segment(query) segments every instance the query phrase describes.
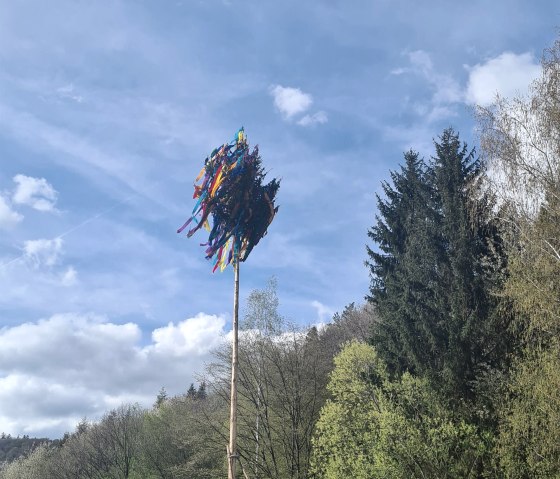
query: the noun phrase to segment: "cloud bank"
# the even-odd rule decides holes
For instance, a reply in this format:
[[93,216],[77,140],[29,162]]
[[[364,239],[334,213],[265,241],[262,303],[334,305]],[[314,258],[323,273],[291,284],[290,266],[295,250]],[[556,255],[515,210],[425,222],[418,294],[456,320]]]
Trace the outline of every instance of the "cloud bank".
[[94,315],[60,314],[37,321],[0,329],[0,431],[21,434],[59,436],[66,431],[71,431],[82,417],[94,419],[124,401],[133,402],[137,401],[146,406],[152,405],[159,389],[163,386],[171,393],[185,392],[195,375],[202,372],[205,361],[210,360],[210,352],[224,340],[225,317],[200,313],[193,317],[154,329],[146,342],[138,324],[131,322],[124,324],[115,324],[103,317]]

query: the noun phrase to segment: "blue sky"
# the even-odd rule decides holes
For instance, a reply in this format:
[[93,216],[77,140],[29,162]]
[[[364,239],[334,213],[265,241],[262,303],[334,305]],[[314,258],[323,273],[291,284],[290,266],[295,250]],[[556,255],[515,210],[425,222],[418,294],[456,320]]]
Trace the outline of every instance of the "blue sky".
[[471,105],[489,103],[497,90],[508,96],[523,90],[536,75],[542,50],[553,43],[560,20],[560,6],[551,0],[535,3],[507,0],[462,2],[381,0],[312,2],[280,1],[54,1],[25,0],[0,2],[0,401],[0,429],[13,434],[59,435],[85,416],[93,418],[124,400],[150,404],[162,385],[174,394],[186,389],[231,324],[232,270],[214,274],[204,257],[200,234],[189,240],[174,233],[192,211],[192,183],[207,154],[244,126],[251,145],[258,144],[269,175],[282,178],[278,201],[281,208],[267,235],[241,269],[241,299],[276,276],[283,315],[300,326],[326,321],[349,302],[362,302],[369,283],[365,262],[366,231],[375,217],[375,194],[409,147],[430,156],[432,138],[452,124],[469,144],[477,146]]

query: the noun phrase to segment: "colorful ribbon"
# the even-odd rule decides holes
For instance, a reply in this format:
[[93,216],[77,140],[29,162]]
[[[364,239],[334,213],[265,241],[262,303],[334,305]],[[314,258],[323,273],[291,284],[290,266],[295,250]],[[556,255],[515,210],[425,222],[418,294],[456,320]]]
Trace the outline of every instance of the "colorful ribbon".
[[263,186],[265,175],[257,145],[251,152],[243,128],[240,128],[231,142],[213,150],[210,156],[205,159],[205,165],[195,180],[193,199],[197,199],[190,218],[176,231],[181,234],[193,221],[196,225],[186,233],[189,238],[203,226],[209,233],[208,242],[203,244],[206,248],[206,258],[210,259],[215,256],[213,273],[219,268],[222,272],[228,265],[238,260],[245,261],[254,247],[266,233],[269,226],[278,210],[274,203],[279,187],[279,182],[276,178]]

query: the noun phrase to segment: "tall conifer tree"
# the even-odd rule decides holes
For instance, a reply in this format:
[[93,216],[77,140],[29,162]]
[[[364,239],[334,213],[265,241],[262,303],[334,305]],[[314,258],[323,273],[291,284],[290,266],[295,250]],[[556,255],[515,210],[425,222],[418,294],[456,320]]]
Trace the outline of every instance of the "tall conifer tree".
[[[433,338],[428,338],[418,341],[418,336],[422,335],[418,304],[419,297],[429,295],[426,286],[430,284],[430,279],[426,276],[432,272],[432,268],[424,263],[430,261],[429,247],[431,240],[430,226],[433,222],[433,216],[430,209],[431,193],[426,178],[426,166],[417,152],[411,151],[404,154],[405,164],[399,172],[391,172],[392,185],[385,182],[382,186],[386,198],[377,197],[379,214],[375,225],[369,230],[368,235],[378,246],[379,252],[368,247],[369,263],[371,278],[370,299],[375,303],[379,311],[380,321],[374,332],[373,342],[388,364],[390,370],[396,374],[408,370],[414,371],[422,369],[422,365],[426,360],[424,352],[426,348],[424,342],[433,342]],[[426,297],[422,304],[428,305],[430,299]],[[425,328],[423,333],[431,333]]]
[[383,184],[386,199],[378,198],[379,215],[368,236],[378,244],[379,252],[368,248],[371,277],[370,299],[377,305],[380,320],[371,340],[394,374],[407,370],[419,375],[430,377],[436,386],[449,397],[462,400],[474,397],[474,385],[478,373],[495,366],[500,359],[505,335],[498,330],[494,312],[498,301],[493,294],[501,273],[500,241],[492,213],[492,203],[479,186],[484,169],[478,160],[452,129],[446,129],[435,144],[436,153],[428,166],[414,152],[405,154],[406,163],[399,173],[391,173],[393,185]]

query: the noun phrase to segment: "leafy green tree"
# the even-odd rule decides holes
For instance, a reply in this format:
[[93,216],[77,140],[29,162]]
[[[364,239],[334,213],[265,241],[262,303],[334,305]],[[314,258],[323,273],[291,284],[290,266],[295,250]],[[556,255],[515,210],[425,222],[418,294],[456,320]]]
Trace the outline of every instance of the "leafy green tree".
[[0,470],[0,479],[42,479],[54,477],[53,474],[55,471],[52,464],[52,457],[54,452],[54,448],[48,444],[43,443],[30,452],[28,455],[20,457]]
[[518,317],[517,328],[524,346],[516,362],[508,383],[508,394],[503,402],[498,451],[502,466],[510,478],[552,478],[560,475],[560,413],[560,344],[558,340],[560,331],[560,261],[555,252],[560,250],[560,200],[543,185],[544,197],[540,212],[534,220],[518,218],[519,240],[511,254],[510,272],[505,291],[512,301]]
[[94,425],[89,423],[84,419],[77,424],[74,434],[65,434],[64,438],[56,452],[53,456],[53,474],[50,476],[54,479],[97,478],[103,478],[105,473],[98,460],[94,460],[95,456],[89,439],[89,435]]
[[335,367],[328,386],[331,398],[324,406],[317,424],[312,461],[312,477],[319,479],[333,479],[342,477],[398,479],[421,478],[460,478],[479,477],[491,445],[489,438],[480,433],[477,427],[464,421],[448,410],[440,396],[432,390],[427,380],[416,378],[406,372],[396,381],[389,380],[384,363],[371,346],[354,342],[349,344],[335,359]]
[[378,416],[381,410],[381,401],[378,385],[383,383],[387,376],[385,366],[371,346],[363,343],[350,343],[335,359],[335,367],[327,387],[332,397],[323,407],[316,428],[311,466],[311,477],[322,479],[337,479],[343,477],[351,477],[357,479],[367,479],[379,476],[382,466],[375,456],[374,448],[379,439],[380,431]]
[[212,422],[224,420],[227,413],[227,406],[217,397],[208,397],[203,400],[184,396],[170,398],[159,407],[145,413],[143,420],[143,426],[140,450],[143,475],[139,477],[152,477],[160,479],[187,479],[193,477],[208,479],[227,475],[223,458],[223,442],[212,426]]
[[[242,467],[249,476],[258,479],[270,478],[279,479],[300,479],[307,478],[312,445],[311,440],[320,409],[326,398],[325,384],[332,365],[334,342],[332,336],[323,341],[322,334],[316,328],[306,332],[287,324],[278,311],[278,301],[275,282],[270,282],[265,290],[258,290],[251,293],[246,305],[239,351],[238,443]],[[229,351],[224,349],[216,352],[217,361],[209,369],[209,383],[227,403],[229,395],[230,359]],[[222,435],[226,436],[222,424]]]
[[506,379],[508,392],[501,397],[501,420],[497,451],[497,458],[507,478],[560,478],[560,417],[560,345],[558,339],[560,332],[560,53],[560,38],[542,57],[542,75],[531,85],[528,95],[509,99],[498,97],[495,104],[488,108],[478,108],[483,151],[494,168],[492,188],[506,207],[509,215],[506,219],[514,232],[510,246],[509,274],[504,292],[511,301],[516,315],[515,330],[522,344],[510,375]]
[[382,405],[382,412],[379,417],[380,431],[379,441],[374,447],[377,456],[386,469],[377,477],[408,478],[444,478],[449,479],[482,477],[491,471],[491,452],[494,438],[491,433],[481,431],[479,427],[463,419],[462,414],[450,410],[445,399],[435,392],[427,380],[405,373],[399,380],[385,384]]
[[285,326],[285,319],[279,314],[279,299],[277,293],[277,279],[273,277],[269,279],[265,288],[251,291],[247,300],[245,307],[241,325],[243,330],[256,330],[266,336],[280,334]]
[[558,478],[560,470],[560,346],[556,344],[544,351],[528,353],[517,366],[510,383],[510,395],[502,410],[502,420],[497,450],[501,467],[509,478],[523,479],[528,478]]

